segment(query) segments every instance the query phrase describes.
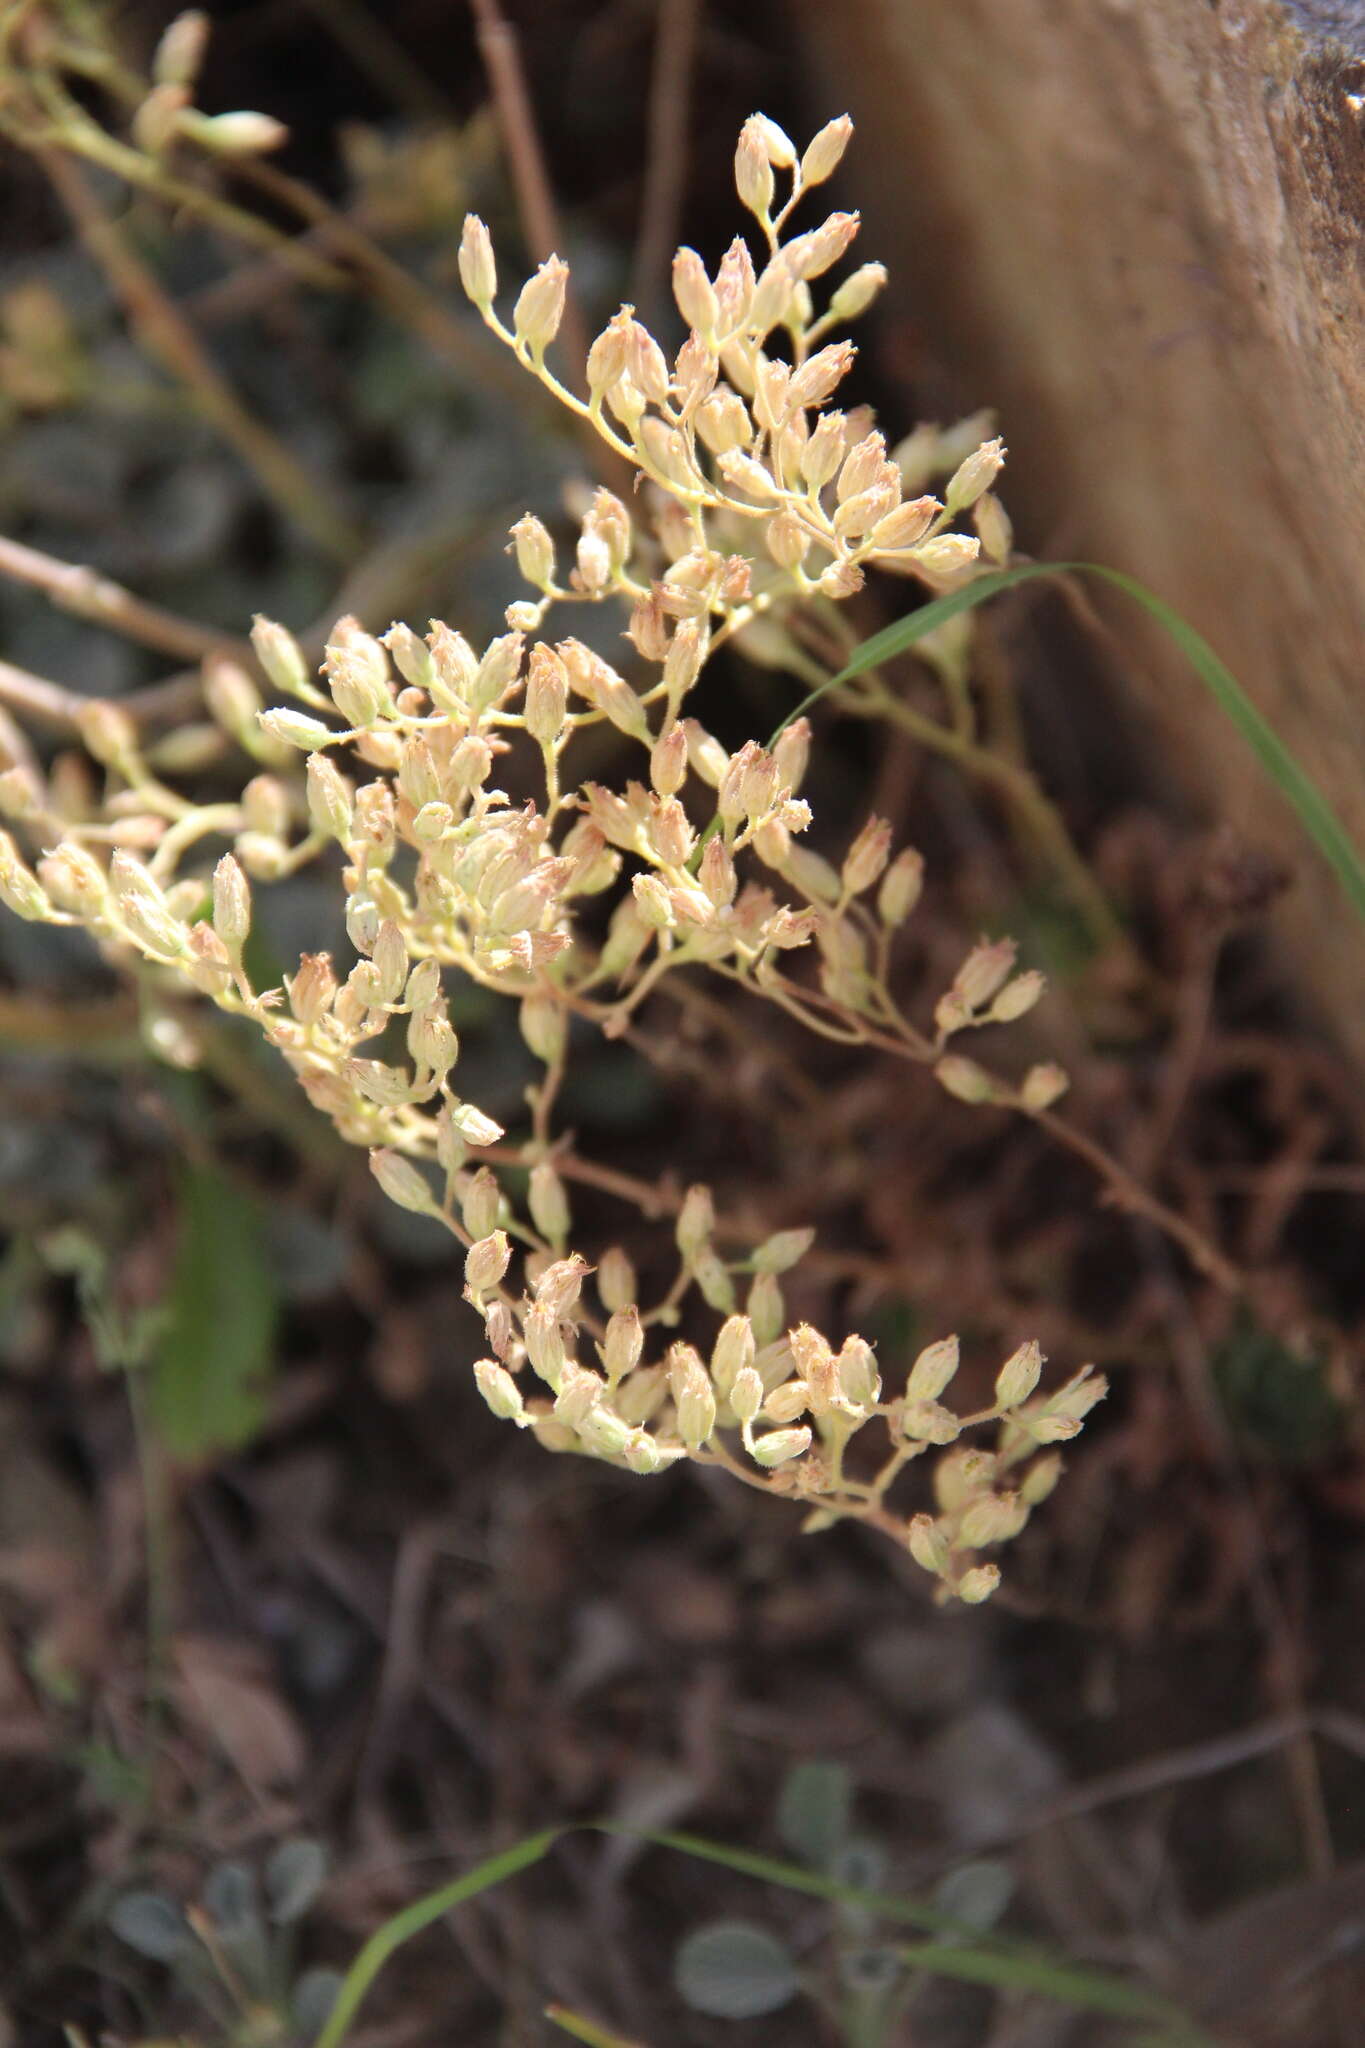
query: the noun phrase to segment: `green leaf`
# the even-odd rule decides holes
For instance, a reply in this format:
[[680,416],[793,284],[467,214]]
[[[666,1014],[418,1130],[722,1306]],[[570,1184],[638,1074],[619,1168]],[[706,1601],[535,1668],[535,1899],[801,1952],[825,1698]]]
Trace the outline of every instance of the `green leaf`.
[[150,1379],[150,1410],[161,1439],[174,1454],[192,1459],[245,1444],[259,1428],[264,1416],[264,1387],[274,1360],[279,1298],[267,1255],[260,1206],[215,1172],[192,1165],[181,1176],[180,1230],[173,1276]]
[[777,1830],[785,1845],[815,1869],[829,1869],[847,1837],[851,1811],[852,1787],[848,1767],[830,1760],[811,1759],[797,1764],[787,1775],[780,1792],[776,1820]]
[[934,1902],[942,1911],[974,1934],[988,1933],[1003,1915],[1015,1890],[1013,1874],[1005,1864],[993,1859],[982,1859],[959,1865],[945,1876],[934,1889]]
[[674,1982],[681,1998],[696,2011],[726,2019],[754,2018],[781,2010],[801,1989],[795,1962],[783,1943],[763,1928],[741,1920],[726,1920],[698,1929],[681,1944],[675,1961]]
[[326,2023],[317,2036],[313,2048],[340,2048],[374,1979],[392,1955],[409,1940],[465,1901],[497,1886],[541,1860],[566,1829],[551,1828],[527,1838],[476,1866],[462,1877],[427,1894],[385,1922],[363,1946],[344,1977]]
[[171,1963],[194,1947],[194,1939],[179,1907],[162,1895],[149,1891],[128,1893],[116,1901],[108,1914],[108,1925],[115,1935],[142,1957],[162,1963]]
[[326,1852],[319,1842],[305,1837],[284,1841],[272,1854],[265,1869],[265,1885],[271,1921],[281,1925],[290,1924],[303,1916],[315,1901],[326,1877]]
[[1022,1946],[960,1947],[941,1942],[904,1945],[899,1952],[904,1965],[924,1972],[1001,1989],[1041,1994],[1074,2009],[1101,2012],[1113,2017],[1160,2023],[1167,2028],[1167,2040],[1197,2042],[1206,2038],[1189,2029],[1161,1996],[1111,1975],[1058,1962],[1042,1952]]
[[1365,861],[1319,789],[1205,639],[1170,606],[1134,578],[1101,564],[1065,562],[1025,564],[988,573],[905,616],[860,644],[845,667],[802,700],[772,735],[771,746],[783,730],[828,692],[902,652],[940,626],[1003,591],[1039,578],[1070,574],[1095,577],[1126,594],[1160,624],[1298,815],[1302,827],[1330,864],[1356,913],[1365,918]]

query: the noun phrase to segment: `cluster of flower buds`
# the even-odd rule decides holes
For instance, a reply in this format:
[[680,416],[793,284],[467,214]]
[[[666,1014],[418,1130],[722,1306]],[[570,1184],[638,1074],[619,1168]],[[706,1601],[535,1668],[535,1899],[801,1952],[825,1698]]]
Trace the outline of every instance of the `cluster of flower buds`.
[[[811,1528],[861,1518],[897,1537],[937,1581],[937,1597],[979,1603],[1000,1583],[998,1566],[982,1556],[1018,1535],[1061,1475],[1056,1444],[1076,1434],[1106,1385],[1088,1369],[1051,1396],[1037,1394],[1044,1360],[1036,1343],[1022,1344],[997,1374],[992,1404],[976,1414],[958,1415],[942,1399],[959,1365],[956,1337],[932,1344],[915,1360],[902,1393],[886,1399],[875,1354],[863,1337],[850,1334],[837,1350],[810,1324],[787,1325],[780,1278],[808,1249],[813,1232],[789,1229],[766,1240],[737,1268],[717,1253],[712,1196],[700,1185],[687,1192],[675,1228],[681,1273],[666,1299],[674,1306],[691,1285],[721,1320],[706,1356],[692,1343],[674,1340],[653,1356],[650,1339],[666,1318],[638,1306],[634,1270],[619,1248],[605,1256],[596,1274],[579,1256],[548,1248],[526,1260],[526,1288],[518,1297],[506,1287],[513,1251],[498,1214],[497,1188],[485,1171],[469,1184],[462,1215],[475,1236],[466,1254],[466,1298],[483,1316],[491,1354],[473,1367],[479,1391],[496,1416],[532,1430],[546,1448],[592,1456],[639,1474],[656,1474],[683,1459],[724,1467],[751,1484],[808,1506]],[[935,1448],[943,1451],[933,1478],[938,1512],[900,1519],[888,1499],[905,1465]],[[391,1190],[400,1170],[414,1175],[406,1206],[430,1206],[425,1180],[392,1155],[380,1154],[374,1171]],[[855,1478],[849,1464],[866,1462],[869,1425],[883,1442],[882,1464]],[[963,1446],[964,1432],[991,1423],[998,1427],[994,1451]],[[749,1276],[743,1309],[736,1294],[739,1274]],[[599,1309],[583,1298],[593,1280]]]
[[[484,1319],[490,1353],[475,1369],[485,1400],[542,1441],[649,1473],[691,1456],[811,1503],[815,1522],[855,1514],[902,1535],[948,1595],[982,1599],[995,1577],[977,1553],[1014,1535],[1057,1475],[1048,1451],[1006,1491],[1001,1481],[1033,1451],[1073,1433],[1103,1383],[1085,1377],[1040,1403],[1036,1345],[1004,1367],[992,1408],[964,1419],[942,1406],[957,1347],[931,1346],[890,1401],[869,1345],[787,1324],[779,1276],[807,1250],[810,1232],[779,1232],[738,1267],[721,1254],[709,1194],[693,1188],[677,1217],[678,1281],[661,1306],[644,1311],[624,1252],[601,1258],[593,1309],[547,1131],[575,1013],[616,1034],[665,972],[696,961],[851,1043],[888,1031],[954,1095],[1043,1113],[1067,1084],[1056,1067],[1035,1067],[1013,1094],[948,1045],[963,1030],[1020,1019],[1043,990],[1005,940],[971,950],[922,1034],[900,1015],[888,983],[889,946],[919,900],[923,861],[873,816],[836,860],[807,845],[809,720],[728,751],[698,720],[692,699],[714,648],[747,633],[760,657],[786,606],[852,594],[869,562],[906,570],[942,589],[1009,542],[990,492],[1001,444],[973,432],[912,438],[892,454],[864,411],[831,407],[855,353],[838,332],[881,288],[880,265],[853,271],[818,314],[811,290],[848,252],[859,223],[846,213],[787,237],[792,208],[837,167],[851,124],[831,121],[801,154],[774,123],[755,115],[740,136],[735,181],[767,248],[760,264],[737,239],[712,277],[694,251],[678,251],[673,292],[688,335],[672,360],[627,306],[592,344],[581,400],[545,364],[564,312],[568,269],[553,257],[524,286],[504,327],[491,239],[475,218],[466,223],[458,262],[467,293],[518,357],[648,480],[636,513],[607,488],[583,498],[566,568],[549,529],[529,512],[512,527],[511,548],[532,591],[482,650],[442,621],[373,635],[352,617],[339,620],[316,671],[285,626],[258,618],[251,645],[273,702],[242,667],[218,658],[204,677],[212,728],[187,729],[150,765],[133,724],[115,705],[91,703],[81,733],[105,780],[42,778],[25,765],[0,775],[0,810],[41,852],[34,865],[0,832],[0,898],[22,918],[82,925],[154,995],[182,985],[256,1022],[345,1140],[369,1148],[375,1178],[394,1202],[440,1220],[465,1247],[466,1297]],[[451,975],[516,1001],[522,1039],[545,1069],[532,1140],[499,1153],[529,1170],[528,1218],[513,1217],[488,1166],[470,1168],[469,1151],[503,1145],[500,1124],[457,1092],[458,1041],[446,1005]],[[351,964],[307,953],[278,990],[252,982],[253,885],[273,883],[324,853],[339,864]],[[235,802],[195,805],[160,778],[167,760],[192,769],[205,734],[243,749],[258,769]],[[631,653],[619,669],[583,637],[537,638],[552,606],[623,604]],[[884,1497],[905,1462],[941,1447],[938,1515],[898,1524]],[[682,1339],[647,1361],[645,1343],[690,1291],[721,1321],[708,1357]],[[578,734],[609,726],[638,771],[607,782],[578,779]],[[882,1472],[847,1476],[850,1440],[875,1421],[891,1438]],[[163,47],[164,87],[192,72],[197,46],[183,19]],[[604,937],[586,935],[578,905],[612,891]],[[964,1427],[1000,1423],[994,1454],[957,1448]],[[513,1237],[530,1246],[522,1292],[508,1290]],[[209,870],[204,844],[229,845]],[[950,530],[970,512],[976,535]]]

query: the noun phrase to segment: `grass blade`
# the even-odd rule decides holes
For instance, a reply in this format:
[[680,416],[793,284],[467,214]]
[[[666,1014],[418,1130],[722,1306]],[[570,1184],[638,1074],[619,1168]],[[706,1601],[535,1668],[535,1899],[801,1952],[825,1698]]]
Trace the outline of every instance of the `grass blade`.
[[1098,563],[1029,563],[988,573],[905,616],[862,642],[843,669],[806,696],[775,731],[773,740],[824,695],[882,662],[900,654],[940,626],[1003,591],[1040,578],[1071,574],[1096,578],[1123,592],[1160,624],[1295,811],[1302,826],[1332,868],[1357,914],[1365,919],[1365,860],[1315,783],[1204,638],[1169,605],[1131,576]]

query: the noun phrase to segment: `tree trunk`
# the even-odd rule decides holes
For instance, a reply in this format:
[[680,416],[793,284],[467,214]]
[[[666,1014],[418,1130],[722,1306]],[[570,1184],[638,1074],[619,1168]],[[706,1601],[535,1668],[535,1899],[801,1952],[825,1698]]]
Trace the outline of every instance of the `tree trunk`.
[[[847,107],[860,124],[868,254],[886,257],[902,301],[952,363],[970,405],[997,405],[1011,454],[1005,494],[1031,553],[1106,561],[1151,585],[1206,635],[1329,798],[1359,846],[1365,838],[1365,8],[1283,0],[823,0],[798,0],[818,118]],[[1255,762],[1158,631],[1118,601],[1101,600],[1132,657],[1130,676],[1187,785],[1206,808],[1288,857],[1298,875],[1281,926],[1298,971],[1356,1053],[1365,1059],[1364,940],[1335,881]]]

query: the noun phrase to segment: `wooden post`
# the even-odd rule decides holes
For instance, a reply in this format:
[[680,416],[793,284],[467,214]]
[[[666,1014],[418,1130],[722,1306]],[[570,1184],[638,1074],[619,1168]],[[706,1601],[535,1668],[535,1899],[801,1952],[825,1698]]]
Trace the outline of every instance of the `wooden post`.
[[[814,120],[848,107],[860,126],[850,170],[867,213],[866,252],[889,261],[894,287],[959,375],[965,405],[997,405],[1011,453],[1005,493],[1031,553],[1098,559],[1136,574],[1205,633],[1365,846],[1365,8],[1335,0],[960,0],[798,0]],[[1260,770],[1156,631],[1117,602],[1104,601],[1177,774],[1206,808],[1289,858],[1298,877],[1280,922],[1297,970],[1355,1052],[1365,1059],[1365,934]]]

